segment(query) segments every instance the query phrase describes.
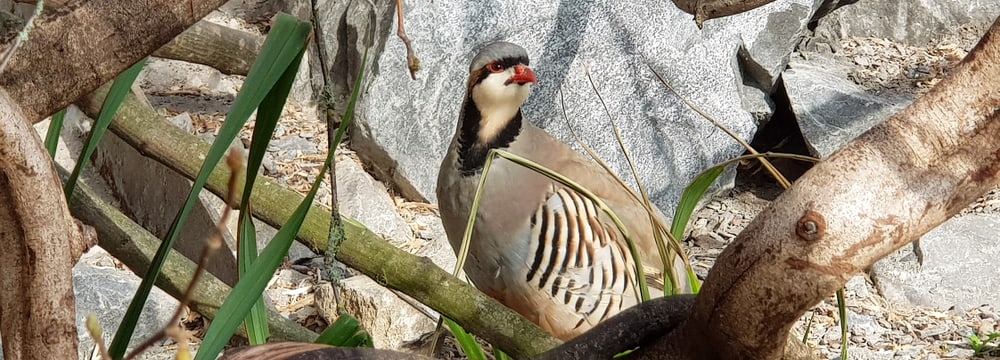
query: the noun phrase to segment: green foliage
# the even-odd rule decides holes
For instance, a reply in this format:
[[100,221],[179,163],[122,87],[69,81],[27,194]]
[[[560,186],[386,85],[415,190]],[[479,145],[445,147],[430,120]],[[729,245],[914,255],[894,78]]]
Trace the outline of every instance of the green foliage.
[[[114,81],[106,97],[99,115],[87,139],[84,150],[82,151],[72,172],[65,184],[64,192],[67,200],[71,198],[79,177],[84,167],[89,160],[124,100],[131,90],[132,85],[145,65],[147,59],[143,59],[118,76]],[[58,134],[51,136],[52,131],[51,124],[47,139],[57,143]],[[61,115],[58,121],[60,129],[62,124]],[[54,154],[54,144],[49,153]]]
[[[214,359],[222,349],[240,324],[257,304],[269,280],[286,255],[289,248],[294,241],[327,171],[333,163],[335,152],[329,151],[323,165],[308,194],[289,219],[256,259],[250,264],[233,291],[223,304],[216,318],[208,329],[201,347],[195,359]],[[343,315],[325,334],[323,341],[339,342],[341,347],[345,344],[364,345],[371,346],[371,340],[369,336],[360,331],[356,319]],[[263,144],[259,149],[259,153],[251,153],[251,166],[259,168],[267,142],[274,128],[273,124],[255,130],[254,141]],[[342,118],[342,124],[348,124],[353,116],[353,109],[360,94],[360,74],[348,104],[348,110]],[[298,66],[290,66],[278,82],[277,89],[283,88],[285,97]],[[304,36],[298,40],[306,41],[309,30],[308,23],[298,22],[295,26],[295,34]],[[293,64],[297,64],[306,48],[297,48],[297,55]],[[276,111],[275,116],[280,115],[280,107],[267,111]],[[265,130],[266,135],[258,135],[256,130]],[[338,136],[335,142],[339,142],[342,133],[338,131]],[[281,18],[271,33],[278,29]],[[364,63],[359,71],[364,72]],[[295,21],[289,16],[287,21]],[[260,117],[263,108],[257,113]]]
[[474,336],[465,331],[460,325],[449,319],[443,318],[444,323],[447,325],[461,348],[469,360],[487,360],[485,353],[480,345],[479,345]]
[[[258,254],[256,239],[256,231],[251,214],[251,196],[256,178],[253,174],[257,174],[262,164],[264,155],[280,117],[300,64],[304,49],[302,49],[262,101],[258,109],[247,162],[245,182],[241,199],[238,232],[239,245],[237,258],[239,271],[241,277],[251,269]],[[246,320],[245,324],[249,340],[251,345],[265,344],[269,336],[266,310],[262,295],[258,294],[257,299]]]
[[995,340],[1000,339],[1000,332],[992,332],[983,340],[977,333],[973,333],[968,336],[968,339],[975,356],[987,355],[997,350],[998,344],[990,344]]
[[315,343],[323,344],[340,347],[373,347],[371,336],[361,327],[357,319],[345,313],[341,313],[335,322],[328,327],[316,340]]
[[55,158],[59,138],[63,125],[66,109],[63,109],[52,116],[48,130],[44,142],[45,147],[52,158]]
[[[311,25],[306,22],[299,22],[289,15],[283,14],[278,16],[261,52],[247,77],[242,90],[235,101],[206,157],[184,205],[177,215],[168,233],[151,262],[139,288],[128,309],[109,349],[112,357],[117,360],[123,356],[136,325],[143,306],[159,273],[185,222],[208,178],[250,116],[262,103],[290,67],[296,65],[308,43],[311,32]],[[263,288],[255,293],[244,290],[239,294],[234,290],[233,295],[249,296],[244,301],[255,303]],[[267,269],[255,266],[254,270],[248,273],[248,277],[270,277],[273,272],[273,267],[270,274],[257,274]],[[297,232],[298,225],[293,226],[293,220],[281,230],[278,235]],[[281,249],[273,249],[268,260],[279,259],[284,256],[276,253]],[[248,313],[249,305],[236,321],[236,327]],[[231,329],[222,340],[211,339],[221,341],[223,346],[233,332]],[[280,241],[272,241],[272,245],[278,246],[283,245]],[[312,202],[310,197],[304,204]],[[212,326],[220,325],[218,320]],[[286,246],[282,254],[288,251]],[[231,295],[227,302],[235,297]],[[199,357],[203,356],[199,351]]]

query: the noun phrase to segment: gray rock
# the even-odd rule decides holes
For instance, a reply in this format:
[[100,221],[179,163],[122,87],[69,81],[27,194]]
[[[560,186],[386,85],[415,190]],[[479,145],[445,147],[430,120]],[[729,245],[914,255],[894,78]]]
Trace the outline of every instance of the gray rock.
[[829,66],[834,60],[816,54],[809,56],[810,61],[800,60],[793,60],[782,75],[790,103],[798,121],[799,127],[811,153],[815,156],[825,158],[844,145],[875,125],[880,123],[909,104],[913,99],[877,97],[869,94],[847,78],[845,69]]
[[[416,252],[416,255],[429,258],[432,262],[446,271],[451,272],[455,269],[456,263],[456,256],[455,251],[451,246],[445,234],[442,233],[430,240],[420,250]],[[443,232],[443,227],[438,218],[436,226]]]
[[[864,347],[853,346],[849,348],[848,356],[851,360],[890,360],[894,359],[894,352],[890,350],[875,351]],[[838,357],[834,359],[840,359]]]
[[[254,224],[257,231],[257,241],[258,251],[262,251],[270,242],[278,232],[279,230],[257,219],[254,219]],[[318,255],[299,241],[293,242],[288,251],[287,256],[292,263],[296,263],[304,260],[318,257]]]
[[414,238],[413,233],[408,224],[398,213],[394,202],[383,185],[375,180],[354,161],[341,161],[336,164],[336,174],[338,197],[341,212],[345,215],[359,221],[375,233],[384,237],[389,242],[399,246],[408,242]]
[[1000,226],[1000,215],[990,214],[971,214],[953,218],[927,234],[919,241],[923,260],[921,264],[911,246],[905,246],[897,252],[878,262],[873,267],[872,276],[880,293],[890,301],[947,309],[954,307],[960,313],[985,304],[1000,306],[996,294],[1000,293],[1000,279],[986,274],[1000,267],[1000,244],[996,240],[996,234]]
[[275,153],[275,159],[278,161],[295,159],[296,157],[305,153],[316,153],[320,151],[320,146],[310,141],[299,136],[288,136],[284,138],[273,140],[269,143],[268,152]]
[[202,93],[220,96],[235,97],[242,82],[241,77],[222,74],[217,70],[208,66],[180,61],[152,57],[147,63],[137,81],[145,91],[155,93],[173,93],[179,91],[191,92],[195,94]]
[[172,117],[168,120],[176,126],[182,129],[186,132],[191,133],[193,132],[193,120],[188,112],[183,112]]
[[330,323],[336,320],[342,309],[359,320],[362,326],[372,337],[375,348],[406,350],[409,344],[418,342],[427,334],[434,331],[437,314],[412,300],[405,302],[394,292],[378,284],[366,276],[355,276],[340,282],[338,286],[341,296],[339,303],[333,287],[329,282],[315,286],[316,308],[320,315]]
[[870,293],[870,286],[866,280],[864,276],[856,276],[850,279],[845,286],[848,294],[852,294],[859,298],[868,298]]
[[976,351],[970,349],[955,348],[950,351],[944,355],[949,358],[956,359],[969,359],[974,357]]
[[848,321],[850,334],[863,338],[866,342],[874,344],[879,342],[882,335],[889,330],[879,324],[874,316],[870,315],[855,313],[851,311],[848,311]]
[[921,45],[940,39],[942,34],[953,33],[964,27],[984,28],[990,24],[1000,15],[1000,2],[990,0],[986,1],[972,0],[946,1],[900,0],[896,1],[862,1],[842,8],[831,13],[827,20],[837,22],[841,33],[847,36],[856,36],[882,38],[906,44]]
[[[94,314],[102,327],[106,344],[110,343],[140,282],[139,278],[130,272],[106,267],[97,267],[86,263],[82,263],[73,268],[74,290],[76,298],[76,322],[80,345],[78,350],[80,359],[88,358],[94,343],[86,328],[86,319],[89,314]],[[177,308],[178,302],[158,288],[154,288],[144,308],[131,342],[132,346],[137,345],[165,326]]]
[[[572,142],[560,105],[560,92],[565,96],[568,117],[583,138],[621,174],[631,174],[609,130],[608,118],[587,81],[587,68],[622,132],[640,173],[658,206],[669,209],[679,197],[685,183],[708,166],[736,156],[743,150],[724,134],[679,101],[650,73],[646,60],[687,98],[747,140],[757,128],[753,117],[743,107],[746,102],[759,104],[765,100],[754,87],[743,97],[743,82],[759,82],[765,92],[780,69],[815,6],[810,0],[776,2],[741,15],[709,21],[703,31],[696,28],[691,18],[668,2],[560,1],[483,2],[479,1],[421,1],[404,3],[408,32],[423,66],[415,81],[408,79],[403,43],[389,36],[392,18],[383,11],[395,2],[377,1],[373,24],[384,50],[373,65],[352,133],[352,147],[406,198],[433,200],[437,169],[457,121],[458,110],[464,96],[468,62],[480,45],[497,40],[510,40],[527,48],[540,81],[524,109],[525,117],[565,141]],[[346,54],[332,62],[355,70],[366,18],[347,16],[339,32],[322,34],[329,54]],[[340,20],[344,13],[366,15],[364,2],[335,2],[316,5],[326,15],[322,24]],[[331,37],[346,32],[348,43],[339,43]],[[741,61],[738,54],[751,57]]]

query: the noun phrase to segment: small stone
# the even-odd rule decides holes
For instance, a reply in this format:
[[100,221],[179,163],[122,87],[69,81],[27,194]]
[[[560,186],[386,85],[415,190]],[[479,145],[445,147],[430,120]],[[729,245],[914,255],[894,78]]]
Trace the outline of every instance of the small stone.
[[950,358],[965,359],[972,358],[976,353],[971,349],[955,348],[950,351],[943,356]]
[[921,338],[928,339],[945,333],[948,331],[948,327],[943,325],[936,325],[923,330],[918,331],[918,333]]
[[191,133],[193,132],[193,122],[191,117],[188,112],[183,112],[173,117],[169,118],[169,122],[180,128],[186,132]]
[[284,284],[280,284],[288,288],[294,288],[298,286],[301,282],[310,278],[309,276],[301,273],[295,270],[289,269],[280,269],[277,275],[280,281]]

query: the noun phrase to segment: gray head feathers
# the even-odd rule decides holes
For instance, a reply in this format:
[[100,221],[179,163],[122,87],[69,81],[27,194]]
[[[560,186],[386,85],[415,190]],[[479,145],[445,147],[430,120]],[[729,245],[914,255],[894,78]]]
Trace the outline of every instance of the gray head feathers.
[[529,65],[527,52],[521,46],[508,42],[501,41],[488,44],[482,48],[472,60],[469,71],[471,72],[481,68],[492,62],[504,59],[517,59],[525,65]]

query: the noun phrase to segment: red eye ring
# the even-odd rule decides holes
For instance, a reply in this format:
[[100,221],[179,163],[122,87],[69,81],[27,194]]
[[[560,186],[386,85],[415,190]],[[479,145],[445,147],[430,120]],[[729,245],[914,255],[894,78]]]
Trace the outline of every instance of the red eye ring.
[[492,72],[493,73],[497,73],[502,72],[506,69],[500,63],[496,62],[491,63],[487,65],[488,70]]

